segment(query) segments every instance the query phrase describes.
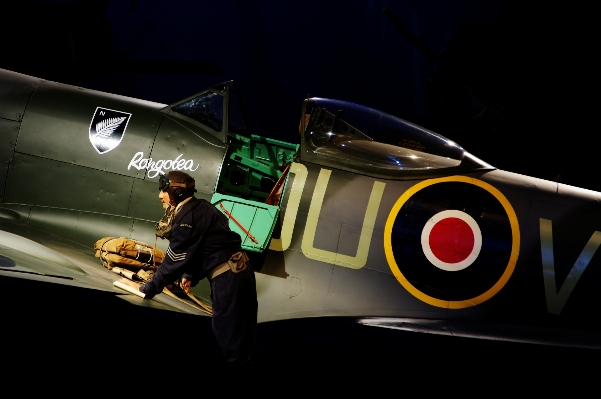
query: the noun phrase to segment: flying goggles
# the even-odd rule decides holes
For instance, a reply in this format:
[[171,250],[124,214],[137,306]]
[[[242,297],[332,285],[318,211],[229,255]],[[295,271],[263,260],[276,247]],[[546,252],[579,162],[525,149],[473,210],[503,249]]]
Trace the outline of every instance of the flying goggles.
[[194,181],[186,183],[181,183],[170,181],[165,174],[160,174],[159,177],[159,190],[162,191],[166,191],[170,187],[182,187],[187,189],[188,188],[196,186]]

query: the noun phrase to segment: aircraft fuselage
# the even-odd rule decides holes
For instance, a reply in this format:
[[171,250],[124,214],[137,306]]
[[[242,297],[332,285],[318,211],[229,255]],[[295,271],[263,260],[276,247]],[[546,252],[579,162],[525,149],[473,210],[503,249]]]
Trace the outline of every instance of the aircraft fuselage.
[[[162,215],[156,180],[159,173],[179,169],[194,176],[199,197],[209,200],[219,194],[241,198],[241,205],[258,209],[277,179],[287,179],[275,217],[276,230],[264,229],[269,248],[257,280],[260,321],[319,316],[343,316],[383,327],[553,343],[553,338],[518,338],[502,328],[551,329],[597,334],[601,332],[592,316],[597,308],[596,286],[601,270],[601,262],[595,254],[601,242],[600,193],[489,168],[457,173],[442,173],[422,178],[388,178],[368,172],[356,174],[348,163],[340,167],[305,156],[304,146],[292,160],[295,146],[255,136],[228,141],[226,115],[221,127],[180,115],[170,106],[44,81],[2,70],[0,92],[0,133],[5,145],[0,148],[2,200],[0,212],[15,223],[90,247],[101,236],[125,236],[154,243],[154,224]],[[200,296],[208,294],[206,281],[195,289]],[[230,112],[226,93],[223,114]],[[289,164],[288,176],[277,168]],[[10,232],[12,224],[2,224],[2,229]],[[586,347],[600,344],[596,337]]]

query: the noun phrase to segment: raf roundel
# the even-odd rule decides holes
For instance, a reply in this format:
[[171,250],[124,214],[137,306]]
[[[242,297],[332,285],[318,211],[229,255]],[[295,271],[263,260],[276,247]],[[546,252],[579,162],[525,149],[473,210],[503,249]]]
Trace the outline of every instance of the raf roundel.
[[482,234],[476,221],[468,214],[464,212],[456,210],[446,210],[436,214],[426,223],[421,236],[422,249],[426,257],[433,265],[443,270],[450,271],[457,271],[465,269],[473,263],[479,255],[482,244]]
[[502,193],[491,185],[480,180],[463,176],[453,176],[423,181],[410,188],[397,200],[390,213],[386,224],[384,241],[387,260],[393,273],[401,285],[417,298],[431,305],[451,309],[465,308],[479,304],[491,298],[500,291],[512,275],[519,253],[520,234],[517,218],[511,205]]

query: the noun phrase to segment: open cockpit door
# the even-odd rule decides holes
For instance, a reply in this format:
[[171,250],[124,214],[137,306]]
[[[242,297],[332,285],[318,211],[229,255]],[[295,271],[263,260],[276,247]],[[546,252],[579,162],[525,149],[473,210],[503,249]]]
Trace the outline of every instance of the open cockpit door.
[[261,252],[268,247],[275,224],[278,218],[281,201],[288,175],[289,166],[300,146],[251,134],[248,128],[246,113],[241,94],[237,86],[232,80],[213,87],[187,99],[170,106],[169,114],[194,124],[223,142],[226,149],[219,171],[211,202],[228,217],[230,228],[241,235],[243,249],[257,252]]
[[211,202],[219,209],[228,216],[231,229],[239,233],[242,238],[242,249],[261,252],[268,247],[275,224],[278,218],[281,201],[288,175],[289,166],[298,149],[298,145],[288,143],[251,134],[247,128],[245,110],[239,91],[232,81],[224,85],[229,103],[227,107],[227,149]]

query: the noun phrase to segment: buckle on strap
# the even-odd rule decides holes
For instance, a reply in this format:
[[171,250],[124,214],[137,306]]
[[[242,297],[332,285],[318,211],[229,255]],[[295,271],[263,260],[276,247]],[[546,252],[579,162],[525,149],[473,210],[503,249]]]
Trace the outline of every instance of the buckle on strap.
[[234,273],[239,273],[247,268],[247,263],[249,259],[245,252],[240,251],[232,255],[228,261],[221,264],[214,269],[209,276],[210,281],[211,280],[229,270],[230,270]]
[[234,253],[227,262],[231,271],[234,273],[239,273],[247,268],[247,263],[249,259],[245,252],[240,252]]

